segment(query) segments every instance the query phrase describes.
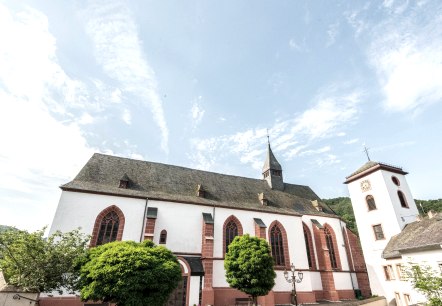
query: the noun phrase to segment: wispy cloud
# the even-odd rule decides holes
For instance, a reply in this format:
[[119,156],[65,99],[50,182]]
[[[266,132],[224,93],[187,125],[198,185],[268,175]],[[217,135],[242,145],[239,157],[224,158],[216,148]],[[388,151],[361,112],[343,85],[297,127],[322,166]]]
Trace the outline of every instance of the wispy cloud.
[[126,109],[125,108],[122,115],[122,119],[127,125],[131,125],[132,121],[132,118],[130,110]]
[[[49,224],[52,216],[48,211],[54,211],[59,196],[53,186],[57,186],[71,178],[87,160],[95,150],[89,147],[79,125],[91,123],[91,119],[86,113],[77,122],[73,120],[68,108],[79,107],[86,99],[86,87],[83,83],[68,77],[58,63],[56,55],[56,39],[49,33],[47,17],[40,12],[29,8],[13,11],[0,4],[0,71],[0,99],[2,106],[0,113],[0,133],[2,141],[2,149],[0,155],[0,190],[0,224],[14,224],[20,227],[35,229],[43,223]],[[53,113],[67,120],[62,122],[53,118]],[[26,210],[21,209],[25,206]]]
[[357,143],[359,140],[359,138],[354,138],[343,142],[343,144],[347,144],[345,145]]
[[305,38],[299,43],[295,38],[290,38],[289,42],[288,43],[289,46],[292,50],[300,52],[304,52],[308,51]]
[[169,133],[163,109],[163,102],[158,91],[158,85],[154,70],[150,65],[142,49],[142,44],[139,37],[137,28],[131,12],[124,2],[117,1],[113,2],[105,1],[99,1],[89,6],[85,12],[86,20],[86,31],[91,38],[95,46],[95,51],[96,59],[101,65],[105,73],[110,77],[118,81],[122,92],[133,95],[149,106],[155,121],[161,132],[162,137],[161,146],[164,151],[168,153],[168,141]]
[[327,38],[326,47],[330,47],[331,46],[335,43],[336,39],[337,36],[339,32],[339,29],[340,23],[338,22],[331,24],[328,26],[327,35],[328,36]]
[[198,96],[198,98],[195,98],[192,102],[192,106],[190,112],[192,123],[193,128],[195,128],[198,126],[201,121],[203,117],[205,112],[202,108],[201,105],[202,100],[202,96]]
[[[320,154],[328,152],[331,148],[326,146],[319,149],[307,149],[323,139],[337,137],[346,127],[354,122],[358,114],[358,105],[363,94],[358,90],[354,90],[343,93],[335,86],[331,86],[322,90],[313,101],[313,106],[301,113],[295,115],[289,119],[275,122],[269,129],[273,151],[278,152],[285,160],[289,160],[298,155]],[[209,169],[214,165],[220,163],[228,156],[236,155],[242,163],[249,164],[254,168],[259,170],[262,165],[262,157],[265,151],[266,129],[258,127],[230,135],[226,135],[204,139],[193,139],[194,152],[190,157],[194,166],[203,169]],[[217,155],[213,152],[224,152]],[[332,158],[328,158],[330,163]]]

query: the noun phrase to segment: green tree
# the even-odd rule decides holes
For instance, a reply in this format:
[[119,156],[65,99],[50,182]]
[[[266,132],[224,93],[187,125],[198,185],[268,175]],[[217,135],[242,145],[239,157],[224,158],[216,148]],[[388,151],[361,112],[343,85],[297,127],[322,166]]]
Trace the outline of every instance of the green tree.
[[442,273],[436,271],[429,266],[425,265],[420,265],[410,264],[405,268],[405,272],[409,280],[412,284],[414,288],[421,292],[427,298],[429,306],[442,306]]
[[75,282],[78,277],[75,268],[77,260],[86,254],[87,245],[89,238],[76,230],[66,233],[57,232],[46,239],[44,236],[44,229],[31,233],[21,230],[14,229],[5,231],[0,233],[0,267],[8,284],[20,287],[26,291],[39,292],[57,290],[62,293],[63,288],[73,291]]
[[226,272],[226,279],[230,286],[239,290],[251,296],[254,304],[256,306],[258,296],[266,295],[273,287],[275,283],[274,279],[276,275],[273,268],[274,262],[270,252],[270,248],[266,240],[245,234],[245,235],[236,237],[229,246],[225,258],[224,265]]
[[150,305],[155,306],[164,304],[181,279],[181,269],[176,257],[166,248],[162,246],[155,246],[150,240],[139,243],[131,241],[115,241],[90,249],[88,255],[81,264],[79,285],[82,299],[87,300],[110,302],[115,303],[119,306],[139,306]]

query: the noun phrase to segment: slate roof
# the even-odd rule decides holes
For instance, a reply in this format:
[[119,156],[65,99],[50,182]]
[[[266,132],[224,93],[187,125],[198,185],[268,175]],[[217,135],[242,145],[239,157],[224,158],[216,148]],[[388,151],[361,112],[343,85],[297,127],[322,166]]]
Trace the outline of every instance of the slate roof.
[[269,143],[265,162],[262,170],[264,172],[269,169],[276,170],[282,170],[282,168],[280,164],[277,160],[272,151]]
[[384,163],[373,161],[368,161],[354,172],[348,176],[346,178],[345,184],[349,183],[359,178],[378,170],[388,170],[388,171],[397,173],[402,174],[409,174],[400,167],[391,165]]
[[[331,216],[338,217],[322,202],[323,212],[319,212],[312,206],[311,201],[321,199],[307,186],[284,183],[284,191],[272,190],[264,180],[221,174],[164,164],[118,157],[95,153],[75,178],[70,182],[61,186],[62,190],[86,192],[140,198],[145,198],[188,203],[262,211],[290,214],[305,214]],[[130,181],[127,189],[119,188],[119,182],[125,173]],[[202,184],[205,191],[205,197],[197,197],[197,185]],[[258,196],[262,191],[265,195],[269,202],[267,206],[262,205]]]
[[440,249],[442,244],[442,215],[437,215],[430,219],[426,218],[420,221],[416,221],[407,225],[399,234],[392,237],[383,251],[382,257],[386,259],[402,257],[401,254],[409,252],[419,251],[423,250]]

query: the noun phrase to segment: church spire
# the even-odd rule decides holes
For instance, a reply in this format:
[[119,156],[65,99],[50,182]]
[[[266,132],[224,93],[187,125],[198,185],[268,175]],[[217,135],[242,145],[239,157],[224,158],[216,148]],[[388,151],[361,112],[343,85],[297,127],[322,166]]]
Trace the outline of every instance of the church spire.
[[282,190],[284,189],[284,185],[282,177],[282,168],[280,164],[277,160],[272,151],[269,140],[268,145],[267,153],[264,165],[262,170],[263,178],[268,182],[269,186],[273,189]]

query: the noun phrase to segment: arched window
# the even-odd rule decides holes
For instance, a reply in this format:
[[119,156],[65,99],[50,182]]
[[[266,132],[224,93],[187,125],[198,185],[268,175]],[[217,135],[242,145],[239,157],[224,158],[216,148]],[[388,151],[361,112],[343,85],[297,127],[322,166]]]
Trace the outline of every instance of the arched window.
[[377,209],[376,208],[376,206],[374,198],[372,195],[367,195],[366,200],[366,201],[368,208],[369,211]]
[[228,250],[228,247],[235,237],[238,236],[238,227],[234,221],[232,220],[228,222],[225,229],[225,238],[226,236],[225,243],[225,249]]
[[166,244],[167,238],[167,232],[166,230],[162,230],[160,234],[159,244]]
[[277,224],[275,225],[271,228],[270,233],[270,238],[272,255],[274,259],[276,267],[277,266],[284,266],[285,264],[284,249],[284,243],[281,231]]
[[112,211],[105,215],[101,222],[100,228],[97,239],[96,245],[99,245],[114,241],[116,240],[119,226],[119,218],[117,214],[113,211]]
[[335,247],[333,241],[333,237],[331,231],[330,232],[329,228],[325,227],[324,229],[326,241],[327,246],[330,260],[331,264],[331,266],[333,269],[337,269],[338,267],[338,263],[336,258]]
[[97,217],[95,223],[91,241],[91,246],[96,246],[104,244],[110,242],[122,239],[122,235],[124,227],[125,219],[124,215],[120,209],[114,205],[103,210]]
[[242,227],[240,222],[239,221],[236,217],[232,215],[232,216],[228,217],[225,222],[223,228],[224,228],[224,232],[223,233],[224,237],[223,242],[224,242],[223,247],[224,254],[228,251],[228,247],[233,240],[236,236],[241,236],[243,231],[242,232]]
[[307,256],[309,268],[311,269],[315,269],[316,267],[315,255],[314,253],[312,240],[309,228],[304,224],[303,223],[303,228],[305,243]]
[[397,193],[402,207],[407,208],[409,208],[406,200],[404,194],[400,191],[397,192]]

